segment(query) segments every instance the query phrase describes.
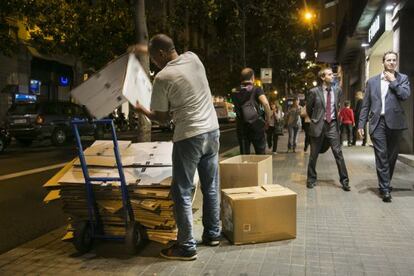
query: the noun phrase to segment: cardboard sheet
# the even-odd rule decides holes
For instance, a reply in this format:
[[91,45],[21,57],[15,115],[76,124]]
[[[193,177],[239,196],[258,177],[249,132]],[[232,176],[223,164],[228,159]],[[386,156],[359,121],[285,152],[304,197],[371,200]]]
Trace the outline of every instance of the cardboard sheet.
[[152,91],[152,85],[134,54],[125,54],[113,60],[98,72],[93,75],[87,80],[78,86],[74,88],[71,92],[72,97],[80,104],[85,105],[89,112],[98,119],[108,116],[114,110],[128,100],[134,106],[138,100],[149,110]]

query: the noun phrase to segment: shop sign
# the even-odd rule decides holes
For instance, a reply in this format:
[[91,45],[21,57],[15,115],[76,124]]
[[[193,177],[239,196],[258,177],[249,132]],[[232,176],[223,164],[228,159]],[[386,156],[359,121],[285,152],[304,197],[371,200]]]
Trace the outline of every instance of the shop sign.
[[368,34],[368,41],[371,46],[375,43],[385,30],[385,14],[386,13],[382,12],[376,16],[374,20],[369,29]]
[[264,83],[270,83],[268,84],[272,83],[272,68],[261,68],[261,82]]

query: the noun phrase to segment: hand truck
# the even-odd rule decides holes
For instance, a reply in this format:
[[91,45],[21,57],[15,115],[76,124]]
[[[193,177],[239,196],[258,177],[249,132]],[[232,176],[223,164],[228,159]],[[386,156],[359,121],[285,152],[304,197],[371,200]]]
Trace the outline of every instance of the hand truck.
[[[101,125],[110,125],[111,129],[114,153],[116,161],[119,177],[90,177],[81,142],[79,133],[78,126],[89,122],[84,120],[74,120],[71,122],[77,145],[78,153],[81,166],[85,181],[87,207],[89,220],[78,221],[74,223],[74,234],[73,243],[78,252],[85,253],[91,250],[95,239],[123,241],[128,254],[135,254],[138,250],[142,246],[145,234],[143,227],[135,219],[133,210],[130,201],[124,173],[121,161],[116,133],[113,121],[110,119],[93,120],[93,122],[96,126]],[[125,213],[124,221],[125,227],[125,236],[105,235],[103,225],[96,202],[92,182],[96,181],[103,182],[107,182],[111,181],[120,182],[120,187],[122,198],[123,209]]]

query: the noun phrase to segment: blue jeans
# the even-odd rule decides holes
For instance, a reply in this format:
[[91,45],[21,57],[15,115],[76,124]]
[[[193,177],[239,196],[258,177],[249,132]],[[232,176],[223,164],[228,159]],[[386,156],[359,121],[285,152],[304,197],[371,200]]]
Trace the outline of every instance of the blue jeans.
[[294,149],[296,148],[298,135],[299,128],[297,125],[296,127],[288,126],[288,135],[289,133],[288,142],[288,149]]
[[193,235],[192,194],[195,187],[193,181],[196,169],[198,170],[201,184],[201,189],[203,196],[203,227],[204,225],[203,238],[209,238],[218,237],[220,234],[220,228],[219,224],[220,216],[220,193],[218,177],[218,168],[219,130],[215,130],[207,133],[202,134],[183,140],[174,143],[172,156],[173,168],[173,179],[171,189],[172,198],[174,202],[174,210],[178,231],[177,243],[186,250],[196,250],[196,242]]

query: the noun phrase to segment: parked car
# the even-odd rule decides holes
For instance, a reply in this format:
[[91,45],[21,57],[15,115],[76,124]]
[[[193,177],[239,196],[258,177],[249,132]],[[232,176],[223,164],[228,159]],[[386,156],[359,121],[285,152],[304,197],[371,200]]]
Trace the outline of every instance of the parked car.
[[215,101],[214,106],[218,119],[219,122],[234,122],[236,118],[236,114],[234,110],[234,106],[232,103],[224,102],[216,102]]
[[9,133],[6,129],[2,128],[0,128],[0,153],[4,151],[4,150],[9,144],[11,140],[10,134]]
[[[31,144],[35,140],[51,139],[52,144],[59,146],[64,144],[68,141],[69,137],[73,137],[72,129],[70,123],[72,119],[89,120],[92,118],[84,107],[68,102],[42,102],[38,103],[34,102],[20,102],[12,105],[8,111],[6,117],[6,124],[11,136],[15,138],[18,142],[26,146]],[[97,139],[102,139],[104,132],[102,128],[93,124],[87,123],[78,128],[81,135],[93,135]]]

